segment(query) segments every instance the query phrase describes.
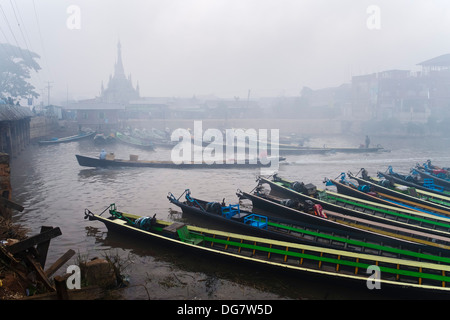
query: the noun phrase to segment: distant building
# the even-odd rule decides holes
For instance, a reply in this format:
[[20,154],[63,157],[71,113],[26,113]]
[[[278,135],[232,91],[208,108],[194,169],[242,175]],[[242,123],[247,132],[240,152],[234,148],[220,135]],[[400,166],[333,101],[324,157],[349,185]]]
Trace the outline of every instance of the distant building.
[[170,113],[168,104],[172,99],[167,98],[151,97],[146,98],[142,98],[138,100],[133,100],[129,102],[126,106],[124,117],[127,119],[164,119],[170,117]]
[[445,54],[440,56],[418,63],[422,68],[422,70],[424,74],[428,74],[432,72],[438,72],[443,71],[450,70],[450,54]]
[[423,67],[421,72],[413,72],[409,70],[388,70],[376,73],[352,77],[352,110],[351,115],[352,119],[369,120],[379,120],[394,119],[404,122],[427,122],[430,115],[437,115],[441,117],[450,116],[450,55],[445,55],[417,64]]
[[100,131],[108,131],[109,129],[118,128],[120,125],[121,114],[124,112],[124,105],[117,103],[104,103],[100,101],[94,100],[86,100],[81,102],[76,105],[77,116],[76,119],[79,126],[84,127],[88,127]]
[[106,90],[104,87],[102,82],[100,100],[106,103],[119,103],[126,104],[130,101],[139,99],[139,85],[137,84],[135,89],[133,86],[130,74],[127,79],[125,75],[122,59],[121,48],[120,41],[117,46],[117,60],[114,69],[114,74],[110,75]]
[[445,54],[417,64],[423,68],[419,78],[422,85],[423,95],[426,96],[428,105],[433,115],[441,117],[450,117],[450,54]]
[[270,117],[289,119],[336,119],[347,112],[351,104],[351,88],[350,84],[343,84],[336,87],[330,87],[314,90],[308,87],[303,87],[299,96],[293,97],[284,97],[284,96],[272,99],[270,103],[270,110],[268,112]]
[[139,99],[139,84],[134,89],[131,79],[131,75],[127,78],[125,75],[122,59],[121,46],[120,41],[117,46],[117,60],[114,67],[114,74],[110,76],[106,90],[102,82],[100,96],[92,99],[82,100],[68,105],[67,109],[76,111],[76,118],[79,126],[84,127],[88,127],[100,131],[107,131],[111,129],[119,128],[122,119],[126,118],[126,109],[131,100]]
[[416,77],[408,70],[388,70],[382,72],[359,76],[352,77],[352,117],[355,119],[361,119],[365,120],[370,119],[383,120],[393,118],[400,120],[413,120],[412,116],[425,113],[427,109],[427,102],[420,79]]

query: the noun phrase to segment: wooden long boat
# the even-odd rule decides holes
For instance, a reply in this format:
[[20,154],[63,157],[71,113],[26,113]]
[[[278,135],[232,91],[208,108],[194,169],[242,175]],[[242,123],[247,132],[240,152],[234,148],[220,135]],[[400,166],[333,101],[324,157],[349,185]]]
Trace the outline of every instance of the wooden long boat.
[[77,141],[83,139],[93,136],[96,132],[94,131],[90,131],[86,132],[81,132],[75,135],[59,138],[53,138],[49,140],[44,140],[37,142],[41,145],[55,144],[62,143]]
[[[298,216],[304,216],[303,220],[282,219],[277,217],[259,214],[241,209],[239,204],[226,205],[218,202],[210,202],[191,197],[188,188],[178,199],[171,193],[167,196],[170,202],[180,208],[184,214],[193,215],[200,218],[217,221],[227,230],[239,231],[256,236],[278,240],[295,242],[312,245],[317,245],[329,248],[381,255],[400,258],[413,256],[420,259],[434,260],[436,255],[449,257],[443,260],[437,259],[442,262],[450,262],[450,246],[446,249],[427,245],[425,241],[421,243],[414,241],[415,239],[403,239],[386,234],[382,234],[325,219],[317,224],[304,222],[307,220],[311,221],[319,217],[306,213],[298,212]],[[186,201],[179,201],[184,193]],[[240,198],[245,197],[245,193],[240,195]]]
[[418,249],[428,253],[448,256],[450,248],[450,240],[448,234],[438,234],[429,232],[424,228],[411,226],[406,223],[392,223],[387,219],[378,219],[371,220],[363,215],[350,215],[330,210],[325,210],[328,219],[323,219],[313,215],[304,213],[302,204],[298,205],[297,202],[301,202],[300,198],[295,200],[277,197],[271,194],[264,194],[259,192],[251,193],[240,192],[239,197],[242,199],[248,199],[252,201],[254,208],[259,209],[284,217],[297,221],[298,220],[309,225],[316,226],[320,229],[331,230],[337,234],[346,234],[349,232],[363,234],[367,241],[382,241],[388,245],[395,244],[398,240],[407,242],[402,244],[407,248]]
[[118,141],[123,143],[129,145],[147,150],[154,150],[154,144],[150,141],[133,136],[124,134],[120,132],[116,132],[115,136],[117,140]]
[[338,279],[359,282],[363,288],[367,288],[368,279],[372,269],[377,271],[371,274],[376,278],[376,282],[381,288],[385,287],[396,288],[404,291],[408,289],[444,294],[450,293],[450,265],[404,259],[393,258],[326,248],[290,242],[262,238],[215,230],[192,226],[177,222],[170,222],[148,217],[141,217],[121,212],[117,210],[115,205],[111,205],[108,218],[97,215],[86,209],[85,217],[92,221],[103,222],[110,232],[119,232],[137,238],[142,238],[151,241],[152,245],[158,244],[172,247],[189,252],[239,261],[286,271],[294,271],[306,275],[316,275],[330,279]]
[[372,153],[379,152],[384,150],[384,148],[380,147],[363,148],[339,147],[334,148],[332,147],[322,147],[324,148],[316,147],[306,147],[284,146],[279,146],[278,151],[280,155],[295,155],[318,154],[341,153]]
[[443,188],[434,184],[434,180],[426,184],[422,181],[415,179],[411,176],[402,175],[392,171],[391,167],[389,167],[391,170],[387,172],[382,172],[378,171],[377,174],[378,177],[385,179],[389,181],[393,184],[395,183],[409,187],[413,187],[417,189],[435,193],[439,194],[443,194],[450,195],[450,191]]
[[443,213],[450,211],[450,197],[438,196],[434,196],[423,192],[409,189],[408,193],[405,192],[408,190],[402,191],[398,189],[390,188],[384,185],[380,185],[377,181],[374,180],[369,177],[361,178],[354,175],[349,171],[347,174],[349,178],[354,180],[358,182],[358,188],[362,189],[367,191],[365,192],[374,191],[380,194],[381,196],[394,199],[399,199],[403,202],[410,205],[414,205],[419,204],[424,208],[428,208],[442,210],[445,212]]
[[428,160],[422,165],[417,164],[416,167],[425,169],[426,170],[430,171],[439,176],[439,174],[443,174],[443,176],[449,176],[450,172],[450,168],[446,167],[440,167],[435,165],[431,163],[431,160]]
[[450,190],[450,180],[446,179],[447,178],[442,178],[432,173],[416,167],[414,170],[423,178],[421,179],[432,179],[435,185],[440,186],[447,190]]
[[321,205],[324,209],[339,213],[351,217],[358,218],[402,228],[414,230],[428,235],[428,241],[439,243],[447,245],[450,238],[450,221],[446,218],[435,216],[420,212],[369,201],[325,190],[320,190],[313,195],[309,195],[295,190],[291,187],[297,182],[291,182],[276,176],[272,180],[262,177],[258,178],[258,184],[268,184],[272,190],[290,199],[304,201],[308,200]]
[[378,147],[367,147],[369,148],[361,147],[354,147],[356,148],[349,147],[345,147],[329,148],[335,152],[342,153],[371,153],[383,151],[387,152],[389,151],[380,146],[376,146]]
[[111,134],[107,135],[103,133],[98,133],[94,136],[93,140],[95,144],[100,145],[109,145],[116,142],[115,136]]
[[135,160],[115,159],[111,160],[85,156],[76,154],[76,158],[80,166],[97,168],[98,167],[139,167],[160,168],[183,169],[244,169],[253,168],[270,167],[271,163],[267,164],[258,160],[259,161],[252,161],[246,160],[245,163],[236,163],[238,162],[230,163],[214,163],[210,164],[205,162],[201,163],[191,162],[178,164],[171,161],[159,161]]
[[437,204],[427,203],[424,204],[420,201],[406,200],[398,196],[393,195],[377,191],[373,191],[367,192],[359,190],[356,186],[349,184],[342,180],[338,181],[333,179],[328,179],[332,184],[336,186],[338,192],[344,194],[358,198],[393,206],[419,212],[428,213],[428,214],[443,217],[450,218],[450,208],[443,206],[437,207],[436,208]]
[[367,174],[362,174],[361,178],[356,177],[358,182],[361,184],[365,183],[365,181],[369,181],[377,185],[380,185],[387,188],[390,188],[400,193],[404,193],[417,198],[423,199],[446,206],[450,206],[450,193],[434,190],[427,188],[414,185],[392,179],[387,178],[380,174],[379,177],[368,176]]
[[300,155],[321,154],[326,154],[331,153],[334,151],[332,149],[326,148],[305,147],[285,146],[280,146],[278,149],[278,153],[281,155]]

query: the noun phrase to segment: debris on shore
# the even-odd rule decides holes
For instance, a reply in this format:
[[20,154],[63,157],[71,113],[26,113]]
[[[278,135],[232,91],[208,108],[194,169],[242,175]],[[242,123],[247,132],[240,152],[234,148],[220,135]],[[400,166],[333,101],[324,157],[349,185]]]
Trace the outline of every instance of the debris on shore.
[[123,267],[114,257],[94,258],[88,261],[78,261],[79,272],[78,287],[69,287],[68,283],[76,272],[70,273],[65,272],[61,275],[55,275],[58,270],[75,255],[75,251],[70,249],[52,264],[44,269],[50,244],[50,240],[62,234],[59,227],[41,227],[41,232],[32,236],[26,236],[27,230],[19,226],[14,225],[7,219],[0,216],[0,300],[87,300],[114,299],[114,289],[122,288],[126,285],[121,274]]

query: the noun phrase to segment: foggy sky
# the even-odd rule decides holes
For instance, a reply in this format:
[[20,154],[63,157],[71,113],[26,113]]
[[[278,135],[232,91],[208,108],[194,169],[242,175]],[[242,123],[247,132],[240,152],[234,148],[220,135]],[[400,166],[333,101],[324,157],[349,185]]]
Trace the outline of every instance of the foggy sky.
[[[175,96],[188,97],[212,94],[221,97],[246,97],[250,89],[252,97],[287,96],[299,95],[302,86],[318,89],[351,82],[351,76],[393,69],[418,70],[417,63],[450,52],[450,2],[446,0],[398,0],[394,1],[338,0],[88,0],[0,0],[1,7],[8,17],[6,22],[0,10],[0,43],[6,42],[26,48],[39,54],[42,69],[33,81],[43,99],[47,98],[47,81],[51,82],[52,103],[58,100],[91,98],[99,95],[101,82],[107,85],[109,75],[113,73],[118,41],[122,43],[122,56],[126,75],[131,74],[134,86],[139,81],[141,96]],[[380,8],[380,29],[370,30],[367,25],[370,14],[365,11],[371,4]],[[80,29],[68,29],[67,22],[72,16],[66,10],[73,4],[80,8]]]

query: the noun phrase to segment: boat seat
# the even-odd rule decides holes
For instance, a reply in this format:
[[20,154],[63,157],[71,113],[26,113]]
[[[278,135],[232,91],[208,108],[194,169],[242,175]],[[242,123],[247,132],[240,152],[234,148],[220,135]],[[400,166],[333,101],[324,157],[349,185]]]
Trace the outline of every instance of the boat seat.
[[267,229],[268,227],[268,220],[266,216],[259,215],[255,214],[252,214],[244,218],[244,223],[262,229]]
[[235,204],[237,205],[231,205],[224,207],[221,208],[222,214],[222,215],[228,219],[229,219],[235,215],[238,214],[239,216],[240,212],[239,204]]
[[163,232],[164,231],[168,233],[173,235],[177,234],[177,230],[185,226],[185,224],[180,222],[175,222],[163,228]]
[[192,233],[188,230],[186,225],[185,225],[178,229],[177,228],[177,232],[179,237],[181,241],[192,244],[198,244],[202,242],[203,241],[203,237],[199,234]]
[[445,189],[442,187],[434,184],[434,179],[429,178],[425,178],[423,182],[423,186],[430,189],[435,190],[441,191],[441,192]]
[[121,219],[114,219],[114,221],[116,224],[125,225],[129,222],[126,221]]

